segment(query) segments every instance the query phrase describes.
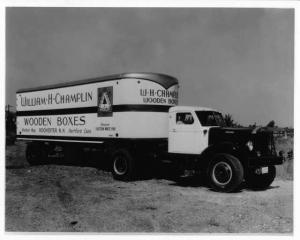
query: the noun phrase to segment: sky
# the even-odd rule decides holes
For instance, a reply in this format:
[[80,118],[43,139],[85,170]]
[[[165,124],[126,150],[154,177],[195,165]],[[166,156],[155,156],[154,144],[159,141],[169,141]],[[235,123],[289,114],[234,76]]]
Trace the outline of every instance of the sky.
[[6,8],[6,103],[15,106],[15,92],[21,88],[32,87],[126,72],[155,72],[168,74],[179,79],[179,105],[188,105],[210,107],[232,115],[237,122],[246,126],[250,124],[265,125],[272,120],[280,127],[293,126],[294,90],[294,11],[290,9],[177,8],[27,8]]

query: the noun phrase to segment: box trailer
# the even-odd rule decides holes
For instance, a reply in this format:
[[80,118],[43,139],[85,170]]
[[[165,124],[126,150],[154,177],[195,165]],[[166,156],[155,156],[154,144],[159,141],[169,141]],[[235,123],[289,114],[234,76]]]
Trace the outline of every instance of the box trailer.
[[33,88],[21,89],[16,93],[17,125],[17,139],[28,141],[26,156],[30,163],[35,164],[45,160],[52,151],[58,146],[63,147],[65,157],[80,156],[83,147],[103,148],[111,161],[111,169],[114,179],[127,181],[135,178],[140,172],[141,168],[166,159],[176,167],[178,173],[185,169],[191,169],[202,173],[207,179],[212,188],[219,191],[228,192],[236,190],[244,180],[250,185],[257,188],[267,188],[273,181],[277,173],[274,165],[283,163],[282,154],[278,155],[275,150],[272,130],[264,128],[257,129],[249,128],[225,128],[222,114],[218,111],[211,108],[178,106],[178,92],[179,86],[176,78],[164,74],[150,73],[126,73]]

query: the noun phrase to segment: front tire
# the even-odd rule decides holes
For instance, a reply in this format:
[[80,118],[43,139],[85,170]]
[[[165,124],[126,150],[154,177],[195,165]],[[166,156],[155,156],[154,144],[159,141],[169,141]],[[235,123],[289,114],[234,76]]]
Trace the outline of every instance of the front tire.
[[275,166],[268,166],[268,173],[263,174],[259,174],[259,175],[255,173],[255,170],[250,171],[247,175],[246,178],[246,182],[248,187],[255,190],[264,190],[268,188],[272,183],[274,180],[276,176],[276,170]]
[[232,192],[238,189],[243,181],[244,175],[244,170],[242,165],[240,161],[235,157],[229,154],[221,153],[215,155],[210,162],[208,166],[207,173],[208,182],[211,188],[216,191],[223,192]]
[[120,150],[115,151],[112,156],[112,174],[114,179],[122,181],[128,181],[133,180],[136,176],[136,165],[135,165],[133,157],[131,155],[128,151],[124,149],[120,149]]

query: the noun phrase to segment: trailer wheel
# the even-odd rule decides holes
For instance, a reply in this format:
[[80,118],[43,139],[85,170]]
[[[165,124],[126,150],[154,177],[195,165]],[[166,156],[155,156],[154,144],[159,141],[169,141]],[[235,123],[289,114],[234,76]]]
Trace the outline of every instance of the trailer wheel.
[[41,144],[28,144],[26,150],[26,159],[29,164],[32,165],[44,164],[47,160],[48,152],[47,154],[47,149]]
[[231,155],[222,153],[221,154],[217,154],[213,157],[208,166],[207,173],[208,182],[211,188],[217,191],[224,192],[232,192],[236,190],[241,184],[243,180],[244,174],[243,166],[239,160],[235,157]]
[[136,166],[135,166],[133,157],[131,155],[128,151],[124,149],[120,149],[115,151],[112,156],[112,174],[114,178],[114,179],[124,181],[129,181],[134,179]]
[[249,188],[257,190],[262,190],[266,189],[271,185],[274,180],[276,176],[276,170],[275,166],[269,166],[268,169],[268,173],[262,174],[258,174],[253,170],[246,174],[246,183]]

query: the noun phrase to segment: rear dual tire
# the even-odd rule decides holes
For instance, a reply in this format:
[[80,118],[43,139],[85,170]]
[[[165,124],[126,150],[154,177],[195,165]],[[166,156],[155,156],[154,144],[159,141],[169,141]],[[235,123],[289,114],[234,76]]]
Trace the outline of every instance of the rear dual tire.
[[136,170],[136,165],[132,156],[127,150],[123,149],[120,149],[115,151],[112,155],[112,167],[111,171],[114,179],[122,181],[128,181],[133,180],[136,176],[137,168]]

